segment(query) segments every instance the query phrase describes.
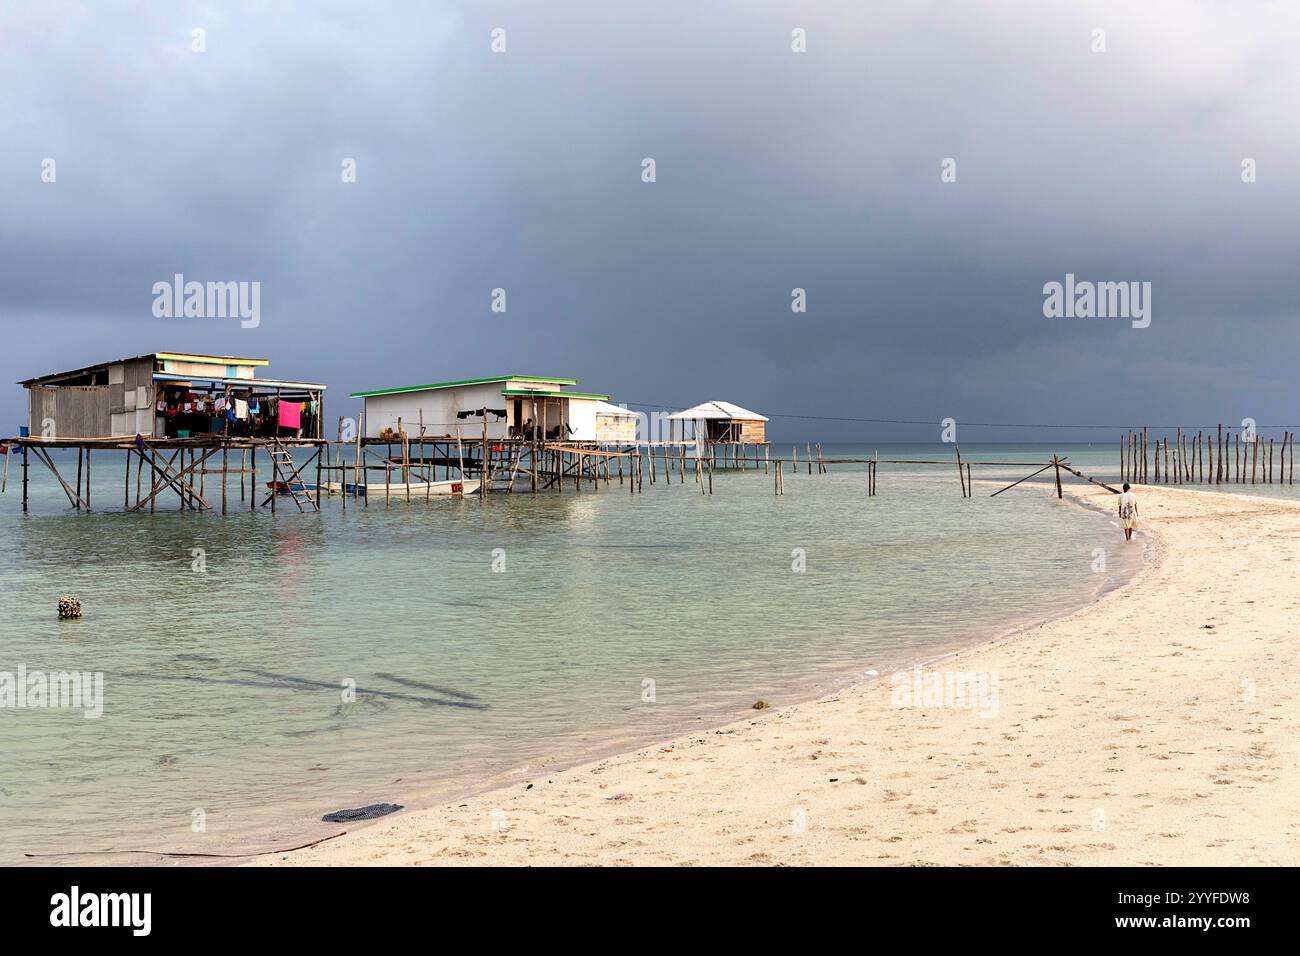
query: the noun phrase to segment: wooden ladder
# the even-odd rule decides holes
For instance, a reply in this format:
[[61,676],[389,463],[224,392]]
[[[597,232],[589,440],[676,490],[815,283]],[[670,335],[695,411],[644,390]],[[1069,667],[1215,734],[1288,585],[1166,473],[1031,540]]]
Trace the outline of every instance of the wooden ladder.
[[295,502],[301,512],[320,510],[313,496],[304,490],[299,490],[298,485],[306,486],[289,451],[277,438],[273,440],[269,453],[272,463],[272,484],[271,495],[261,504],[264,506],[279,492],[281,483]]

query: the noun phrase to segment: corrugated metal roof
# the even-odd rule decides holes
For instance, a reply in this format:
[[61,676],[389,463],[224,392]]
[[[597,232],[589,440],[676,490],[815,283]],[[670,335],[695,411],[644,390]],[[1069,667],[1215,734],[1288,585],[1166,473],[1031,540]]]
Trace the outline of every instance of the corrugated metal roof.
[[193,361],[203,363],[254,366],[269,366],[269,361],[265,359],[249,358],[244,358],[229,356],[208,355],[196,353],[154,352],[156,358],[167,360]]
[[576,380],[562,378],[518,375],[502,375],[483,378],[401,387],[394,387],[350,393],[350,397],[367,397],[408,392],[488,384],[511,381],[534,382],[561,385],[577,385]]
[[667,417],[674,420],[715,419],[729,419],[749,421],[769,421],[767,417],[729,402],[719,401],[709,401],[688,409],[673,414]]
[[609,399],[608,395],[589,393],[566,392],[562,391],[533,389],[503,389],[501,395],[514,398],[525,397],[570,398],[604,400]]
[[242,388],[253,389],[264,387],[314,391],[323,391],[327,389],[327,385],[316,383],[283,381],[279,380],[217,376],[194,375],[175,373],[153,373],[153,381],[182,383],[195,381],[235,385]]
[[596,401],[596,414],[611,415],[622,417],[636,417],[637,413],[620,406],[614,405],[606,401]]
[[270,363],[264,359],[237,358],[232,356],[204,355],[191,353],[156,352],[109,360],[65,371],[51,373],[23,380],[17,383],[24,386],[42,382],[52,378],[63,378],[101,369],[114,365],[148,359],[190,360],[212,364],[265,366]]

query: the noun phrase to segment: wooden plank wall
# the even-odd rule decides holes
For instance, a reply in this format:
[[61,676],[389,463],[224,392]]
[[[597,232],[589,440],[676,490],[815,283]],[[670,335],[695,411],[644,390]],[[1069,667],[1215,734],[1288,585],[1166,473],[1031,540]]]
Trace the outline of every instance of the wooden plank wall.
[[36,386],[29,389],[29,427],[34,437],[45,434],[43,424],[46,419],[53,419],[55,438],[93,438],[111,436],[111,393],[113,386],[107,385],[90,386],[64,386],[53,388]]

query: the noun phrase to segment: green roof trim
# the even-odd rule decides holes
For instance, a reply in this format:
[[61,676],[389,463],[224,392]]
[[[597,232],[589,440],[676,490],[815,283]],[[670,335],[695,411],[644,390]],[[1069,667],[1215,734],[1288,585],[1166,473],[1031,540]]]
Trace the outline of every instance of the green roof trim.
[[556,391],[548,391],[528,389],[502,389],[502,395],[508,397],[545,397],[591,399],[604,401],[608,401],[609,396],[600,394]]
[[549,377],[516,375],[502,375],[483,378],[404,387],[396,387],[350,393],[350,397],[365,397],[428,390],[496,383],[510,381],[524,381],[565,385],[577,385],[576,380]]

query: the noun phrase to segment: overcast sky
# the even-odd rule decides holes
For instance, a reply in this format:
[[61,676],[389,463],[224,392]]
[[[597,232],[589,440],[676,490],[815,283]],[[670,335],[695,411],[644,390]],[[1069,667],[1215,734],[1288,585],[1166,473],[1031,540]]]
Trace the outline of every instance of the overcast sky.
[[[1300,4],[1277,2],[770,2],[250,3],[69,3],[35,0],[0,7],[0,432],[13,434],[26,409],[18,378],[161,349],[267,357],[269,375],[328,383],[327,418],[356,412],[353,390],[507,373],[569,376],[619,402],[683,406],[718,397],[771,414],[776,439],[937,440],[939,428],[789,419],[782,415],[972,422],[1065,422],[1108,426],[1087,436],[1112,441],[1119,424],[1300,423],[1300,112]],[[234,319],[156,319],[152,286],[178,272],[190,280],[261,282],[261,325],[245,330]],[[1151,282],[1151,323],[1043,316],[1043,286],[1070,273],[1082,280]],[[969,427],[961,439],[1045,439],[1045,432]],[[507,312],[491,312],[492,289],[505,288]],[[807,312],[791,311],[793,288],[806,289]],[[956,183],[940,181],[944,159],[956,160]],[[506,52],[492,52],[492,29],[505,29]],[[357,182],[342,182],[344,159],[356,159]],[[794,29],[806,30],[806,53],[791,50]],[[654,158],[657,182],[642,182],[644,158]],[[55,159],[56,182],[42,182],[43,160]],[[1257,182],[1242,182],[1244,159],[1254,160]],[[206,52],[193,52],[195,28],[205,29]]]

